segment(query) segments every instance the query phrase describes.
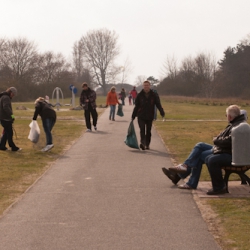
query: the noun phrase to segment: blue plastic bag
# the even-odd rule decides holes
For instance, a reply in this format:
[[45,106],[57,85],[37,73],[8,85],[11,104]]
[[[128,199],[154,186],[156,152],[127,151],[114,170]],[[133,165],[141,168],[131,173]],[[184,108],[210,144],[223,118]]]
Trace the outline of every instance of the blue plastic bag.
[[131,121],[129,126],[127,136],[124,142],[125,142],[125,144],[129,147],[139,149],[139,147],[135,131],[133,121]]
[[118,105],[117,115],[123,117],[121,116],[125,116],[124,115],[122,108],[123,105],[121,104]]

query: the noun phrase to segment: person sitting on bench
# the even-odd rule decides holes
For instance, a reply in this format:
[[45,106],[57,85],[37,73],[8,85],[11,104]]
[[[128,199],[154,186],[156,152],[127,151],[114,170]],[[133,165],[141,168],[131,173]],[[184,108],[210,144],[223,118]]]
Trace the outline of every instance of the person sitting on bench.
[[[198,185],[199,180],[202,168],[202,166],[205,162],[206,157],[213,154],[213,145],[208,144],[203,142],[198,142],[192,150],[188,157],[184,162],[185,163],[180,164],[175,167],[167,169],[168,168],[162,168],[163,173],[176,185],[181,179],[185,179],[186,177],[190,175],[189,181],[182,185],[179,185],[178,188],[185,189],[196,189]],[[246,110],[240,110],[241,117],[246,121],[248,117],[247,118],[247,114]],[[227,129],[228,125],[226,128]]]

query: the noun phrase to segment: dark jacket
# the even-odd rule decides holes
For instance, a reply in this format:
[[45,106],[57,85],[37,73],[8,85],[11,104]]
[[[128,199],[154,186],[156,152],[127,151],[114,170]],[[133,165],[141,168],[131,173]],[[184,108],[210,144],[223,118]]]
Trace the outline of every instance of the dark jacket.
[[133,120],[136,116],[141,119],[146,120],[153,120],[154,118],[154,108],[156,104],[156,106],[160,112],[161,116],[165,116],[165,113],[161,105],[160,100],[158,94],[156,94],[151,90],[146,94],[144,90],[142,90],[137,96],[135,102],[135,106],[132,114],[132,118]]
[[11,121],[13,120],[11,116],[13,115],[10,94],[6,92],[2,92],[4,93],[1,93],[0,104],[0,120]]
[[[83,110],[88,110],[90,104],[94,110],[95,108],[96,110],[96,92],[93,90],[89,88],[86,90],[82,90],[80,98],[80,105],[85,109]],[[90,102],[86,102],[87,98],[89,101]]]
[[50,104],[45,101],[41,101],[43,100],[39,101],[38,101],[35,106],[35,110],[33,118],[33,120],[36,120],[38,115],[40,115],[42,120],[49,119],[54,119],[52,120],[56,121],[56,113],[54,109],[52,108]]
[[214,154],[219,154],[223,153],[232,154],[232,141],[231,134],[232,128],[239,125],[240,123],[245,122],[246,122],[244,114],[238,116],[232,120],[229,124],[225,129],[225,130],[220,133],[213,141],[214,142],[213,151]]

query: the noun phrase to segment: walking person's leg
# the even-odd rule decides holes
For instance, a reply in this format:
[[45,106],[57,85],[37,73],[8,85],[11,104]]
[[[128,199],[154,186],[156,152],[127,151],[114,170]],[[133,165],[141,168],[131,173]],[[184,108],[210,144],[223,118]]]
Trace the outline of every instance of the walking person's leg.
[[146,136],[145,143],[146,149],[149,149],[150,141],[151,143],[151,136],[152,122],[153,122],[152,120],[148,120],[147,122],[146,120]]
[[85,110],[84,113],[86,126],[88,130],[91,130],[90,113],[90,111],[89,110]]
[[93,109],[91,112],[93,123],[94,129],[97,130],[97,124],[98,114],[96,110],[97,109]]
[[[3,145],[6,145],[6,140],[8,141],[9,147],[13,148],[12,149],[12,151],[18,151],[19,149],[15,144],[13,140],[13,126],[11,121],[1,121],[2,125],[3,123],[4,129],[4,134],[3,141]],[[2,141],[1,144],[2,146]]]
[[140,148],[143,150],[145,150],[146,139],[145,130],[146,123],[145,120],[143,120],[138,117],[138,123],[140,130]]
[[116,105],[112,105],[112,110],[113,108],[112,115],[112,121],[115,121],[115,115]]

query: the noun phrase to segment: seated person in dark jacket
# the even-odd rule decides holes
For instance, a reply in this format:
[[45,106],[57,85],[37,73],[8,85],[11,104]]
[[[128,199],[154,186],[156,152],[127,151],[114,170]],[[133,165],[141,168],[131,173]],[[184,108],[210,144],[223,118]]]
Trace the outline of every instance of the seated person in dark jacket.
[[133,121],[137,115],[138,120],[138,124],[140,129],[140,147],[142,150],[149,149],[149,147],[151,140],[151,133],[152,123],[154,118],[155,104],[160,113],[163,118],[165,115],[165,113],[161,105],[160,99],[159,96],[150,89],[150,82],[148,81],[144,81],[143,85],[143,89],[137,96],[135,102],[135,106],[132,115],[132,119]]
[[229,124],[224,131],[221,132],[218,136],[213,139],[214,146],[213,147],[213,154],[209,155],[205,160],[207,166],[211,177],[212,185],[212,189],[208,190],[207,194],[210,195],[222,194],[227,192],[227,190],[224,181],[223,182],[222,169],[220,169],[224,166],[230,166],[232,161],[232,141],[231,134],[232,128],[239,125],[240,123],[245,122],[245,118],[244,114],[241,114],[240,108],[236,105],[230,105],[226,110],[226,114]]
[[42,150],[42,152],[46,152],[54,147],[53,143],[52,132],[51,134],[52,128],[53,128],[56,121],[56,113],[54,109],[51,106],[43,97],[39,97],[35,102],[35,110],[33,118],[33,120],[36,120],[38,115],[40,115],[42,120],[43,128],[46,135],[46,145]]

